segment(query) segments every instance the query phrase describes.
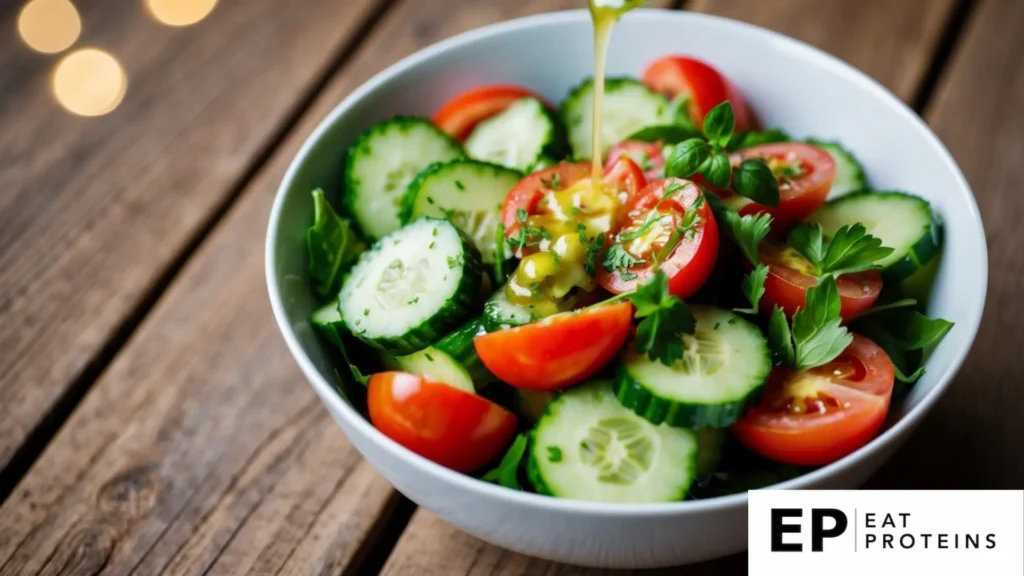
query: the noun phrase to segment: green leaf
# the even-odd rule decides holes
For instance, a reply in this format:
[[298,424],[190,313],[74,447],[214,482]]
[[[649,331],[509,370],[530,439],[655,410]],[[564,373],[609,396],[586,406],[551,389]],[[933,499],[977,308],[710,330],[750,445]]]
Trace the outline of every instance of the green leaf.
[[734,130],[735,124],[734,112],[730,102],[726,100],[717,105],[708,112],[705,117],[703,123],[703,130],[706,137],[710,143],[724,148],[728,143]]
[[754,270],[747,274],[741,281],[741,287],[743,292],[751,306],[749,309],[738,309],[735,311],[755,314],[758,312],[758,306],[765,290],[764,285],[768,274],[769,268],[763,264],[758,263]]
[[820,281],[818,285],[807,290],[804,306],[792,316],[792,334],[796,353],[793,368],[799,370],[810,368],[824,364],[834,359],[852,342],[853,336],[841,323],[840,310],[841,304],[834,278],[828,277]]
[[913,298],[904,298],[889,303],[873,306],[867,310],[859,314],[856,318],[862,318],[871,314],[883,311],[909,307],[913,307],[917,305],[917,300]]
[[528,441],[525,435],[519,433],[497,467],[487,472],[482,476],[482,480],[498,484],[507,488],[515,490],[522,490],[519,480],[518,474],[521,462],[526,452]]
[[835,277],[844,274],[853,273],[875,268],[877,262],[891,254],[893,249],[882,246],[882,240],[867,233],[865,227],[860,223],[839,228],[832,237],[826,239],[820,224],[803,222],[797,225],[789,232],[788,243],[805,257],[814,266],[819,277],[829,275]]
[[773,173],[764,160],[757,158],[743,160],[736,169],[733,178],[733,189],[736,193],[765,206],[777,206],[779,202],[779,190],[778,183]]
[[710,148],[706,142],[696,137],[682,142],[676,145],[666,164],[665,171],[666,177],[688,178],[697,172],[709,158]]
[[815,268],[821,274],[821,265],[824,259],[827,248],[824,238],[822,226],[816,223],[799,222],[791,229],[787,238],[789,245],[802,254]]
[[633,267],[645,263],[645,260],[636,258],[629,253],[621,244],[613,244],[606,253],[602,265],[607,271],[624,273]]
[[647,142],[652,142],[659,141],[663,144],[677,144],[686,140],[701,137],[701,133],[691,126],[673,125],[657,125],[645,127],[635,132],[626,138],[628,140],[637,140]]
[[[726,233],[737,245],[749,261],[756,265],[760,263],[759,250],[760,244],[770,231],[772,217],[766,213],[754,215],[739,216],[736,212],[723,208],[716,212],[716,218]],[[712,203],[713,209],[716,204]]]
[[691,118],[690,111],[691,98],[688,94],[684,93],[678,96],[671,101],[669,111],[674,124],[688,130],[692,130],[698,138],[701,134],[701,131]]
[[682,300],[669,293],[667,276],[663,270],[659,271],[635,292],[627,296],[636,308],[635,317],[642,319],[636,330],[635,346],[638,352],[647,354],[650,359],[659,361],[669,367],[682,358],[685,348],[682,335],[687,333],[692,334],[695,329],[695,320],[690,310]]
[[768,332],[768,339],[773,358],[776,364],[780,365],[791,366],[795,365],[795,351],[791,331],[785,313],[777,304],[773,309],[769,319]]
[[732,168],[728,156],[721,153],[716,153],[711,156],[700,172],[709,185],[720,188],[724,188],[730,185]]
[[323,297],[335,295],[339,290],[343,273],[367,247],[356,233],[348,220],[340,217],[334,210],[321,188],[312,192],[314,207],[314,223],[307,231],[307,244],[309,255],[309,271],[316,292]]
[[727,147],[728,151],[732,152],[764,144],[780,142],[786,142],[791,140],[790,136],[783,130],[777,128],[774,128],[763,131],[749,131],[737,134],[734,134]]
[[606,233],[601,233],[592,238],[587,238],[585,234],[585,228],[580,232],[581,239],[585,239],[585,252],[584,267],[587,274],[592,278],[597,274],[597,264],[600,253],[604,246],[606,238]]

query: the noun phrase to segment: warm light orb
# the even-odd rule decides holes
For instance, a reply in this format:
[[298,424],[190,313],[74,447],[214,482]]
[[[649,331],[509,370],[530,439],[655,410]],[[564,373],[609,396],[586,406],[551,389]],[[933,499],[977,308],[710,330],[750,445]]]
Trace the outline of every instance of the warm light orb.
[[100,116],[113,111],[123,99],[127,86],[127,76],[122,66],[114,56],[102,50],[94,48],[83,48],[70,53],[57,64],[52,77],[52,88],[57,101],[68,111],[81,116]]
[[203,19],[213,11],[217,0],[146,0],[145,4],[152,15],[156,20],[166,25],[179,27],[191,25]]
[[57,53],[70,47],[77,39],[81,31],[81,20],[75,7],[67,0],[31,0],[24,6],[19,14],[17,26],[21,38],[31,48],[42,53]]

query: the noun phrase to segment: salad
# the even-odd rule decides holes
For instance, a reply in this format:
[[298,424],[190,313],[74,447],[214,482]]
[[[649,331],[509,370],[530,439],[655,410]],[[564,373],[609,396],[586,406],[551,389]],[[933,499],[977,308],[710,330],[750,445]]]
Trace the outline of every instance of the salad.
[[311,284],[323,303],[310,319],[336,356],[337,367],[366,387],[345,391],[381,432],[409,450],[448,468],[514,489],[573,499],[618,503],[667,502],[721,495],[772,484],[842,458],[869,442],[882,427],[892,401],[924,374],[924,359],[953,325],[922,313],[942,244],[941,222],[927,201],[906,191],[873,190],[856,158],[838,142],[791,135],[781,128],[762,129],[752,108],[725,76],[704,61],[669,54],[648,65],[639,77],[585,79],[557,105],[525,86],[487,85],[459,94],[429,118],[395,117],[369,128],[347,151],[340,202],[332,204],[321,189],[313,192],[315,215],[308,236]]

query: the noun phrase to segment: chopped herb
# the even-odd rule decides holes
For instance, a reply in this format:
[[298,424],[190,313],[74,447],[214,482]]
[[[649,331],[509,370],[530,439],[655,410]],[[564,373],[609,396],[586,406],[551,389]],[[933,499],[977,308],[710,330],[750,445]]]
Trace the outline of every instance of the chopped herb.
[[678,182],[670,182],[665,188],[659,201],[659,203],[669,198],[674,194],[679,191],[686,187],[685,185]]
[[525,223],[528,217],[528,213],[524,208],[519,208],[516,212],[516,217],[519,222]]
[[462,254],[456,257],[450,256],[447,257],[447,262],[449,269],[452,269],[463,265]]
[[363,312],[363,316],[368,316],[370,312],[369,308],[365,308]]
[[625,272],[631,267],[646,263],[645,260],[636,258],[632,255],[620,244],[615,244],[611,246],[606,254],[602,264],[605,269],[610,272]]
[[617,235],[618,242],[628,242],[641,237],[648,233],[654,225],[661,219],[663,215],[655,210],[651,210],[640,227],[622,232]]
[[464,184],[460,181],[456,180],[455,183],[456,188],[461,191],[466,189],[465,188]]
[[555,463],[562,461],[562,452],[559,446],[547,446],[547,453],[549,461]]
[[416,296],[407,303],[407,305],[413,305],[419,302],[420,299],[419,296]]
[[720,322],[718,321],[717,320],[714,326],[713,325],[713,330],[718,330],[720,326]]
[[639,160],[639,166],[642,171],[647,172],[651,170],[652,166],[649,153],[646,150],[641,153]]
[[694,202],[684,214],[679,224],[670,236],[666,243],[657,254],[657,259],[662,262],[669,257],[683,238],[691,238],[695,227],[701,222],[698,211],[704,205],[704,197],[702,193]]
[[649,281],[627,296],[636,308],[635,317],[643,321],[637,326],[635,345],[638,352],[647,354],[651,360],[658,360],[667,366],[671,366],[683,357],[685,348],[682,334],[693,334],[695,327],[695,319],[686,304],[679,298],[669,293],[667,276],[663,270],[659,270]]
[[435,227],[432,231],[432,235],[433,237],[437,237],[438,235],[438,229],[436,228]]
[[424,353],[425,358],[429,361],[432,362],[434,361],[433,357],[428,353]]
[[790,180],[794,180],[801,177],[806,173],[799,162],[790,164],[787,164],[773,169],[772,172],[775,177]]
[[621,279],[624,281],[629,281],[635,279],[637,276],[637,274],[630,272],[628,272],[621,275]]
[[427,203],[431,205],[434,205],[435,203],[434,199],[430,196],[427,196]]
[[436,243],[436,241],[430,241],[432,242],[428,245],[428,249],[432,249],[435,247]]
[[547,187],[552,190],[562,190],[562,184],[560,176],[558,173],[554,173],[548,178],[540,178],[541,183]]
[[585,229],[580,225],[581,241],[585,242],[586,246],[584,265],[585,271],[591,277],[595,277],[597,270],[597,264],[600,253],[605,243],[606,236],[603,232],[592,238],[587,238],[585,234]]

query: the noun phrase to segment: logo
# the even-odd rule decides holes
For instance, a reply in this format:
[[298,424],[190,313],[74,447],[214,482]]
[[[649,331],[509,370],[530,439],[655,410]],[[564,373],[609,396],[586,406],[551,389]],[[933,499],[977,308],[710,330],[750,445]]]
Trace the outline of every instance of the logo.
[[1024,491],[805,491],[759,490],[750,493],[749,520],[749,574],[799,576],[803,574],[853,575],[902,573],[953,574],[1024,575]]

